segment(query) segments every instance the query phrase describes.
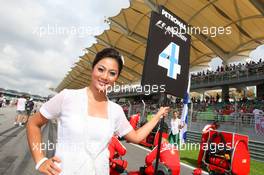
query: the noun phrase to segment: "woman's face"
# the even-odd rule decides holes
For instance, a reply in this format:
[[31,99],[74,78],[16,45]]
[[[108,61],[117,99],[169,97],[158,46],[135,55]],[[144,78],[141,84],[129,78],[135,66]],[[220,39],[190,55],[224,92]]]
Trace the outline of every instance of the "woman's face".
[[112,58],[110,58],[106,57],[106,58],[101,59],[94,67],[92,71],[92,78],[91,82],[94,87],[99,91],[102,92],[106,92],[107,87],[112,86],[114,83],[118,78],[118,65],[117,61]]

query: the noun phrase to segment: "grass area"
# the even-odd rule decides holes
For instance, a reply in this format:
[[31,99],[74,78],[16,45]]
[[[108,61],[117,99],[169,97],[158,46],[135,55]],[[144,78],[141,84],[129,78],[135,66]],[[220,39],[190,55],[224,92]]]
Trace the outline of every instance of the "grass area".
[[[182,151],[181,149],[180,154],[181,162],[183,162],[187,164],[191,165],[195,167],[197,167],[197,160],[199,151],[198,150],[186,151]],[[264,162],[257,161],[255,160],[251,160],[250,165],[250,175],[260,175],[264,174]]]
[[181,162],[191,165],[195,167],[197,167],[197,160],[199,151],[195,150],[189,150],[191,151],[183,150],[185,151],[181,150],[180,152],[180,156]]
[[250,168],[251,166],[250,173],[252,175],[259,175],[264,174],[264,162],[257,161],[253,160],[251,160],[251,164]]

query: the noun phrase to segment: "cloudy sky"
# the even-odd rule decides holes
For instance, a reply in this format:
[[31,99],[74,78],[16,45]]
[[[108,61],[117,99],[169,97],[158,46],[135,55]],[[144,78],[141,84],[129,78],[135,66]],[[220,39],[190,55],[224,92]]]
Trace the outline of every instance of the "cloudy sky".
[[128,0],[113,0],[78,0],[74,1],[70,0],[47,0],[43,1],[29,0],[13,0],[2,2],[0,8],[0,22],[1,20],[0,30],[0,88],[11,89],[45,96],[51,93],[48,88],[57,86],[76,61],[78,61],[78,57],[84,54],[83,49],[88,47],[95,42],[94,36],[103,32],[108,26],[104,21],[107,17],[116,15],[120,12],[121,8],[125,8],[129,6]]

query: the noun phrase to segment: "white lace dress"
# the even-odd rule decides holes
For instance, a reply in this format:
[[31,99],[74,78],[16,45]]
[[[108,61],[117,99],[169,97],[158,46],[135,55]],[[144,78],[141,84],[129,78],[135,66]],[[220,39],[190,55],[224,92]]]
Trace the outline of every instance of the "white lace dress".
[[77,90],[64,90],[45,103],[40,109],[41,114],[48,119],[57,119],[58,125],[58,137],[55,155],[59,157],[62,161],[59,165],[62,170],[61,175],[105,175],[109,174],[109,160],[108,143],[113,135],[115,133],[121,136],[125,135],[133,129],[127,120],[121,106],[108,100],[108,114],[107,118],[101,118],[88,116],[87,108],[88,106],[87,88]]

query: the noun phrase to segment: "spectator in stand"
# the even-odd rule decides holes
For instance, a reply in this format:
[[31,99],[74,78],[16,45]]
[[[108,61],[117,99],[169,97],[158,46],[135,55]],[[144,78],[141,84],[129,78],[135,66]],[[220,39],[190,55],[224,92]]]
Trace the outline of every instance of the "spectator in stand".
[[221,70],[220,66],[218,66],[216,71],[219,72],[220,72],[220,68]]
[[243,96],[242,102],[245,103],[248,101],[247,97],[245,96]]
[[209,103],[209,96],[206,96],[205,98],[205,102],[208,103]]
[[220,96],[217,92],[216,99],[217,104],[218,103],[220,98]]
[[246,65],[243,63],[241,67],[241,70],[244,71],[246,70]]
[[215,102],[215,100],[213,96],[210,96],[210,104],[214,104]]

